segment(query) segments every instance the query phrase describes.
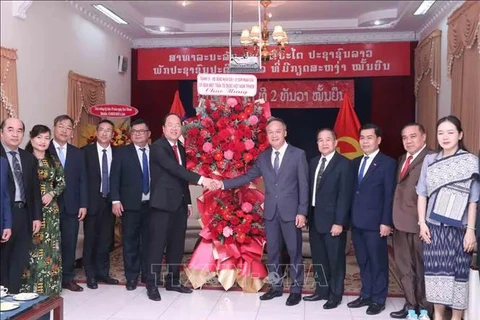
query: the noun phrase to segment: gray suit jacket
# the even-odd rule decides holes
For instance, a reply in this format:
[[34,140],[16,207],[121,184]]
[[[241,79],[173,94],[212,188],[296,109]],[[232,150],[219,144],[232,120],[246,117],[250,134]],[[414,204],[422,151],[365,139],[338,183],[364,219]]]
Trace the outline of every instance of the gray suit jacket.
[[295,220],[296,215],[299,214],[307,216],[308,208],[309,189],[308,180],[308,166],[304,150],[288,145],[284,155],[279,169],[278,176],[274,172],[271,159],[272,151],[271,147],[260,154],[252,168],[248,170],[245,174],[234,179],[224,180],[224,188],[229,189],[239,187],[252,181],[257,177],[262,176],[264,181],[266,193],[264,207],[264,219],[271,220],[275,217],[275,212],[278,211],[282,220],[286,222]]

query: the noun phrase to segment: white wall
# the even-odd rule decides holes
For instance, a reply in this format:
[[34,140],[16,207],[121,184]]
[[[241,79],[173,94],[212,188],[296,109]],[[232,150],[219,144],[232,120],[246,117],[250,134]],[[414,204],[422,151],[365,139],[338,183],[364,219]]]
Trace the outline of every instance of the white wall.
[[[19,101],[19,117],[25,122],[27,131],[35,124],[44,124],[52,127],[54,117],[67,112],[68,71],[72,70],[77,73],[106,81],[106,103],[130,104],[130,65],[126,74],[117,73],[117,55],[127,56],[130,63],[131,57],[131,43],[113,32],[103,29],[76,13],[71,5],[63,1],[34,1],[27,13],[27,20],[21,20],[12,16],[12,3],[8,1],[1,1],[1,46],[17,49],[18,58],[17,62]],[[24,142],[28,140],[25,136]]]
[[[464,1],[458,1],[445,15],[443,19],[438,23],[430,28],[425,32],[424,37],[429,35],[432,31],[436,29],[440,29],[442,33],[441,38],[441,71],[440,90],[438,98],[438,118],[440,118],[449,115],[451,111],[451,79],[448,75],[447,70],[447,46],[448,42],[447,38],[448,30],[447,22],[448,18]],[[422,38],[420,41],[424,39]]]

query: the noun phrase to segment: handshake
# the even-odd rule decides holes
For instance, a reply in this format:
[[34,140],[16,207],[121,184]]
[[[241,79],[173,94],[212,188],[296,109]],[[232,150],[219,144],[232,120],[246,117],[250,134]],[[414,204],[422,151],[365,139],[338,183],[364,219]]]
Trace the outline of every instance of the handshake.
[[212,191],[218,190],[223,188],[223,183],[222,181],[209,178],[203,177],[202,185],[204,188],[209,190]]

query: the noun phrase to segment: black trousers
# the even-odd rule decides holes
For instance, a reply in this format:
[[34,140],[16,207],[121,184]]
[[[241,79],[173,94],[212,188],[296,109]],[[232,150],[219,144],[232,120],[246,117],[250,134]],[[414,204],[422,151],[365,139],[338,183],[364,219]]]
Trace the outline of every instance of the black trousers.
[[26,207],[22,208],[12,207],[12,234],[9,241],[0,245],[1,269],[1,284],[9,289],[9,293],[18,293],[20,290],[23,273],[29,262],[29,251],[32,245],[32,241],[31,230],[32,226],[28,217],[28,213]]
[[139,277],[141,272],[143,278],[147,275],[147,271],[148,229],[148,221],[149,205],[148,201],[142,203],[140,210],[125,210],[122,216],[122,237],[123,253],[125,276],[128,281],[136,281]]
[[113,244],[114,223],[115,217],[112,212],[111,202],[106,198],[102,198],[94,215],[87,213],[84,223],[84,246],[83,259],[86,277],[100,279],[109,277],[110,261],[110,251]]
[[180,283],[180,266],[184,253],[185,235],[187,223],[187,204],[183,203],[176,212],[170,212],[158,210],[154,208],[150,208],[149,215],[149,230],[148,234],[149,238],[148,267],[147,286],[155,286],[158,277],[160,277],[161,268],[164,252],[165,252],[167,267],[167,274],[165,277],[165,286],[178,286]]
[[346,256],[345,251],[347,235],[345,230],[339,235],[334,237],[329,233],[320,233],[316,230],[314,222],[309,229],[309,237],[316,288],[315,289],[317,293],[328,299],[341,302],[344,291],[344,282],[346,270]]
[[79,225],[78,216],[73,214],[67,214],[62,207],[60,214],[61,245],[62,257],[62,283],[68,283],[74,280],[75,274],[75,257],[78,235],[79,229]]

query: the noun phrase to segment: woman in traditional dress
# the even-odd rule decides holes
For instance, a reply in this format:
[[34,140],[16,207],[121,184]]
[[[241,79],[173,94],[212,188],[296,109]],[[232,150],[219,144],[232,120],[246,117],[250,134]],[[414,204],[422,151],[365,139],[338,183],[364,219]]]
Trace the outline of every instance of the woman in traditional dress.
[[30,132],[30,141],[26,147],[26,150],[32,152],[38,160],[38,172],[43,206],[42,210],[43,214],[43,219],[41,228],[39,232],[33,236],[33,245],[30,254],[29,266],[23,276],[22,292],[35,292],[42,295],[56,296],[60,294],[61,288],[61,266],[60,225],[59,208],[57,204],[57,198],[65,190],[65,182],[63,169],[58,159],[51,154],[48,149],[50,141],[50,137],[51,133],[49,127],[42,125],[35,125]]
[[437,121],[437,129],[438,153],[427,155],[423,163],[421,174],[417,187],[420,236],[425,243],[424,250],[424,258],[426,297],[428,301],[434,304],[434,320],[444,320],[445,306],[452,308],[452,320],[461,320],[463,312],[468,307],[468,292],[469,270],[472,260],[472,253],[476,245],[475,229],[477,205],[480,191],[480,184],[475,178],[478,174],[478,158],[466,150],[463,143],[463,133],[460,120],[454,116],[447,116]]

